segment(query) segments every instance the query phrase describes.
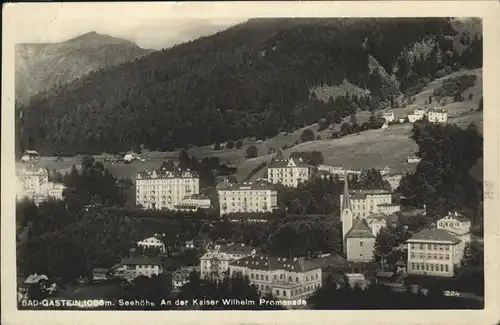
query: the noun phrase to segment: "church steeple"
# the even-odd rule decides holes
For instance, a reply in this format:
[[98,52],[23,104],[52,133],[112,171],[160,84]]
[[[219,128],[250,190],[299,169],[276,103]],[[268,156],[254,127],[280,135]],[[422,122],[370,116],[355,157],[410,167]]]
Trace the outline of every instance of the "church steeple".
[[347,168],[345,168],[344,183],[343,201],[342,204],[342,210],[347,210],[345,209],[351,210],[350,201],[349,191],[348,184],[348,179]]

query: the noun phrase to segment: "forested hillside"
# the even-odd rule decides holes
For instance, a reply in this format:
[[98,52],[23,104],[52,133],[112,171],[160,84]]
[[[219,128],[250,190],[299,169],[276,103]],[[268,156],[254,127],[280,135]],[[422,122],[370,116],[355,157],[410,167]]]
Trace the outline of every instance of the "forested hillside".
[[[240,139],[249,136],[264,138],[317,122],[321,118],[337,119],[348,116],[358,110],[373,110],[397,104],[395,98],[404,93],[411,95],[436,78],[462,68],[482,67],[482,39],[477,34],[468,36],[465,32],[457,33],[450,19],[420,18],[413,19],[254,19],[219,33],[148,55],[132,62],[92,73],[87,77],[62,86],[55,91],[42,94],[29,105],[17,107],[17,134],[19,141],[18,152],[24,148],[33,148],[45,155],[112,152],[136,149],[141,145],[152,150],[168,150],[195,145],[205,145],[221,141]],[[358,95],[346,93],[337,98],[319,99],[312,89],[323,86],[336,86],[346,82],[368,90],[369,94]],[[418,42],[431,46],[428,52],[416,54],[413,50]],[[453,45],[457,38],[461,45],[460,52]]]
[[151,50],[142,49],[132,42],[122,39],[90,32],[60,43],[22,43],[16,45],[15,66],[16,70],[15,83],[16,100],[23,102],[28,102],[32,96],[40,92],[49,91],[66,83],[86,75],[92,71],[113,66],[125,62],[131,61],[138,57],[151,53]]

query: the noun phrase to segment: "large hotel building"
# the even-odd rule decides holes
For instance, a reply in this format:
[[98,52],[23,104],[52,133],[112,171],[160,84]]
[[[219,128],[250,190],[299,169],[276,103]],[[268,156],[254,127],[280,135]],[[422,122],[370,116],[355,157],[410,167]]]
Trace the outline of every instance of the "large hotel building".
[[145,209],[165,209],[172,210],[186,197],[195,194],[199,194],[199,177],[197,173],[189,170],[177,170],[173,171],[165,170],[157,170],[150,172],[146,171],[137,174],[136,181],[136,204]]
[[250,183],[234,184],[221,184],[218,189],[220,209],[221,215],[233,213],[264,212],[271,212],[277,208],[277,191],[275,190],[267,184],[257,184],[248,182]]
[[29,169],[23,169],[17,172],[17,192],[16,194],[17,200],[21,200],[25,198],[32,200],[37,204],[50,198],[61,200],[63,199],[64,184],[49,182],[49,176],[47,170],[41,168],[39,169],[27,168]]

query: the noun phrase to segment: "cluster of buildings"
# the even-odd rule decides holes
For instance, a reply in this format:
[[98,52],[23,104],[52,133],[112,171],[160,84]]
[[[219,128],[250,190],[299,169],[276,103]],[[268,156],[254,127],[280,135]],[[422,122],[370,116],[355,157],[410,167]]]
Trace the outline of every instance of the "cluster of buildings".
[[447,122],[448,116],[447,110],[443,108],[435,107],[428,110],[423,109],[421,108],[415,109],[412,113],[407,116],[410,123],[413,123],[424,118],[424,116],[427,117],[428,122],[437,123],[443,123]]
[[49,181],[49,175],[47,170],[41,168],[37,169],[32,167],[26,168],[17,171],[17,180],[16,199],[21,200],[28,198],[38,204],[51,198],[59,200],[63,200],[63,192],[65,188],[63,184],[54,183]]

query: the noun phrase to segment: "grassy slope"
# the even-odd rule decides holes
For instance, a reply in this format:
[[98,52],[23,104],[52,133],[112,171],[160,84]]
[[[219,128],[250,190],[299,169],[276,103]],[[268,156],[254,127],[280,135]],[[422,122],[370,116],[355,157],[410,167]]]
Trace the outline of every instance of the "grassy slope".
[[[317,150],[323,153],[325,160],[324,164],[341,165],[347,164],[353,168],[383,167],[387,166],[401,172],[412,169],[415,165],[408,165],[405,161],[407,156],[415,152],[417,146],[409,137],[412,126],[408,124],[392,126],[385,130],[371,130],[334,140],[321,140],[303,143],[286,150],[285,154],[295,151],[306,151]],[[250,171],[263,161],[269,160],[271,156],[267,154],[270,148],[280,148],[284,145],[290,145],[296,142],[303,130],[309,128],[324,139],[331,134],[331,130],[317,132],[317,123],[285,135],[278,135],[259,143],[248,139],[244,139],[244,147],[240,149],[226,149],[215,151],[209,146],[188,149],[188,154],[200,158],[207,156],[218,156],[222,160],[238,165],[237,177],[242,180]],[[471,108],[477,108],[479,100],[482,94],[482,69],[468,71],[461,71],[434,81],[425,87],[421,93],[415,96],[416,102],[406,107],[394,109],[395,118],[403,117],[417,107],[424,107],[431,108],[433,104],[425,106],[425,102],[436,87],[440,85],[443,79],[460,75],[474,73],[479,76],[476,85],[468,89],[464,93],[465,101],[460,103],[452,103],[450,98],[446,107],[450,116],[466,112]],[[166,157],[177,157],[177,152],[162,153],[158,152],[149,152],[141,156],[151,158],[145,162],[136,162],[130,165],[103,163],[116,177],[135,178],[135,174],[146,169],[151,170],[159,167]],[[43,158],[37,165],[43,168],[53,168],[62,172],[67,172],[73,164],[79,165],[81,157],[72,157],[57,161],[53,158]],[[482,129],[482,113],[475,112],[460,117],[450,118],[450,122],[456,123],[465,127],[471,122],[475,123]],[[245,153],[246,147],[253,143],[259,150],[259,157],[252,159],[245,160]],[[360,111],[357,115],[358,123],[362,123],[368,120],[370,113]],[[473,174],[479,176],[482,172],[482,160],[473,170]],[[264,170],[254,175],[255,179],[263,176]],[[474,95],[473,101],[468,99],[469,92]],[[97,160],[103,161],[103,157],[96,156]],[[335,125],[335,129],[339,130],[339,125]]]

